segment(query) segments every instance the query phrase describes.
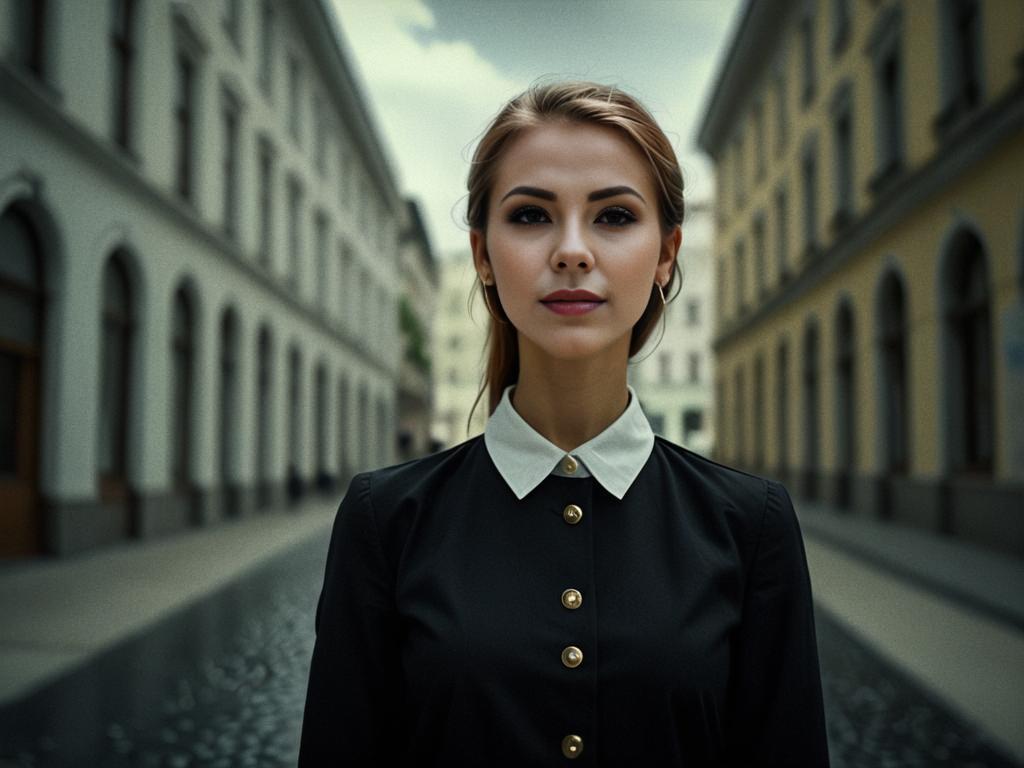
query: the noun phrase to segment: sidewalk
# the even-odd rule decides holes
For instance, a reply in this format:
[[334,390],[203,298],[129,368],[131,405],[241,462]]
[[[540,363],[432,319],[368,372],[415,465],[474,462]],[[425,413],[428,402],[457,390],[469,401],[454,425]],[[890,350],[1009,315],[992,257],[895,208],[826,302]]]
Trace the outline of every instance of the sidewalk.
[[[1019,701],[1024,685],[1024,563],[928,533],[840,514],[824,506],[796,503],[804,538],[817,611],[826,611],[862,641],[920,683],[956,713],[985,732],[1019,760],[1024,761],[1024,710]],[[18,699],[163,617],[208,594],[289,547],[315,536],[328,536],[338,499],[312,501],[293,510],[256,515],[151,541],[133,542],[67,559],[0,563],[0,706]]]
[[315,499],[288,510],[257,514],[211,527],[192,529],[159,539],[130,542],[58,560],[0,562],[0,698],[0,706],[20,698],[44,684],[67,673],[101,651],[142,630],[159,619],[211,593],[258,564],[291,547],[314,536],[328,536],[340,498]]
[[826,611],[870,647],[900,668],[967,721],[992,737],[1017,759],[1024,762],[1024,709],[1021,705],[1021,693],[1024,689],[1024,562],[926,532],[840,514],[824,506],[796,503],[808,558],[816,609]]

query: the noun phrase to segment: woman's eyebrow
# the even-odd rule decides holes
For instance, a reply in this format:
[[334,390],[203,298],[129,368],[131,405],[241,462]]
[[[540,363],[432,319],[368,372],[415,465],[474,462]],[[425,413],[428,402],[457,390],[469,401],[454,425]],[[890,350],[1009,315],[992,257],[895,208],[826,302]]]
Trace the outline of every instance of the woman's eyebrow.
[[[641,194],[631,187],[623,185],[596,190],[588,194],[588,201],[592,202],[623,194],[627,194],[635,196],[646,203]],[[501,203],[509,197],[517,194],[531,196],[552,201],[557,200],[557,195],[553,192],[539,188],[526,186],[518,186],[510,190],[502,199]]]
[[526,186],[517,186],[509,191],[502,199],[501,202],[513,195],[517,194],[538,197],[547,200],[553,201],[557,199],[556,193],[539,188]]

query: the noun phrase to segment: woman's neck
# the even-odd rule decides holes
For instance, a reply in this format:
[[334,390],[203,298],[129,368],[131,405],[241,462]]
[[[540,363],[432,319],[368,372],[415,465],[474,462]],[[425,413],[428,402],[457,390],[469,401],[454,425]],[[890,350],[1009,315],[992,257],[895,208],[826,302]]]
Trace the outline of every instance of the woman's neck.
[[622,415],[628,404],[627,375],[628,347],[626,353],[581,360],[563,360],[529,354],[520,344],[520,371],[517,384],[512,394],[512,404],[519,415],[535,430],[551,442],[567,452],[572,451],[600,433]]

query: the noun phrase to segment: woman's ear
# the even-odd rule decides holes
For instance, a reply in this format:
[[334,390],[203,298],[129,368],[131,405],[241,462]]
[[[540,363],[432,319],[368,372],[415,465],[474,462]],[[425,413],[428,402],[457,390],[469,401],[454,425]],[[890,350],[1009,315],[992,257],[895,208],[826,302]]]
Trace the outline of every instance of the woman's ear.
[[493,279],[493,274],[487,253],[486,244],[486,234],[482,230],[476,229],[471,229],[469,234],[470,236],[470,243],[475,269],[482,282],[486,283]]
[[673,270],[681,243],[682,232],[680,225],[676,225],[662,238],[658,264],[656,270],[656,281],[663,286],[667,285]]

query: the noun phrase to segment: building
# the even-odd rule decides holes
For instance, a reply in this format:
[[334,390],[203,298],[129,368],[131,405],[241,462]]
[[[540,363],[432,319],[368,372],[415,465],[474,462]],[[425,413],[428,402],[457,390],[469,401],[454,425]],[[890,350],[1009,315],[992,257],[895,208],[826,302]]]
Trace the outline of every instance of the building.
[[439,279],[437,267],[418,207],[412,200],[407,200],[405,224],[401,237],[399,278],[401,282],[399,304],[400,326],[404,349],[399,375],[398,404],[398,455],[401,461],[428,454],[432,450],[431,432],[433,413],[433,381],[431,375],[431,353],[434,318],[437,310]]
[[712,238],[713,220],[708,207],[700,204],[687,204],[681,248],[677,258],[681,287],[677,296],[669,298],[662,323],[629,367],[630,382],[637,393],[655,432],[676,443],[705,454],[710,453],[713,444],[712,403],[713,359],[711,347],[714,309]]
[[453,446],[483,432],[488,415],[488,396],[486,391],[476,404],[471,423],[469,418],[480,388],[484,371],[488,322],[487,311],[479,294],[479,286],[471,255],[467,252],[443,259],[440,264],[441,274],[440,298],[435,326],[432,366],[435,394],[435,410],[432,435],[437,445],[445,447]]
[[1024,556],[1024,299],[1024,5],[1016,0],[875,0],[747,1],[699,128],[699,145],[712,157],[718,176],[716,237],[718,454],[726,461],[781,477],[806,499],[822,499],[855,513],[891,519]]
[[404,205],[327,2],[152,0],[93,3],[4,1],[0,3],[0,363],[0,464],[0,541],[4,554],[64,553],[209,523],[296,498],[312,486],[329,490],[356,470],[392,460],[400,356],[395,272]]

